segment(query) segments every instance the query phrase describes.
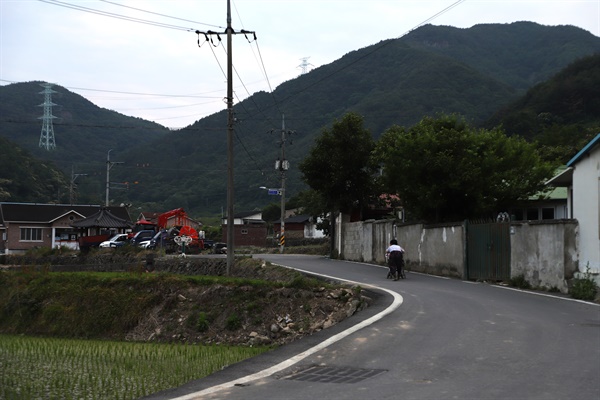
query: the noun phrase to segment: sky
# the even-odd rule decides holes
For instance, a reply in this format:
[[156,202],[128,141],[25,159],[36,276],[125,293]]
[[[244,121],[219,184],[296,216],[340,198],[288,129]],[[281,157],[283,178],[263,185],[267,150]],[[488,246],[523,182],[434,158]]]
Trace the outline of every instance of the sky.
[[[226,108],[227,78],[227,54],[226,35],[222,33],[220,45],[216,35],[212,35],[214,43],[206,42],[204,35],[197,36],[196,31],[224,33],[227,25],[227,0],[0,0],[0,86],[16,82],[41,81],[57,84],[83,96],[98,106],[155,122],[172,129],[183,128],[202,118]],[[279,85],[315,68],[331,63],[348,53],[388,39],[398,38],[425,23],[465,28],[479,24],[530,21],[545,25],[574,25],[600,37],[600,0],[286,0],[231,0],[231,27],[237,34],[232,36],[232,45],[234,104],[259,91],[271,92]],[[243,36],[241,30],[253,31],[256,35]]]

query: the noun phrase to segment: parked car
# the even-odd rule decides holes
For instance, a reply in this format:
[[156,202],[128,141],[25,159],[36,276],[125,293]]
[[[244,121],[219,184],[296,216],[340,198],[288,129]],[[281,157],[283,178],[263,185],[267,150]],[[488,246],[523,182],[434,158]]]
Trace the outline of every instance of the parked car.
[[113,248],[122,246],[126,244],[128,239],[127,240],[128,235],[126,234],[116,234],[108,240],[106,241],[101,242],[99,246],[101,248]]
[[213,253],[216,254],[226,254],[227,252],[227,245],[226,243],[218,242],[219,243],[214,243],[213,248]]
[[205,238],[203,242],[204,248],[205,249],[212,249],[214,245],[214,240],[206,239]]
[[142,230],[138,232],[130,239],[130,244],[135,246],[139,246],[141,242],[151,240],[154,236],[156,231],[152,230]]

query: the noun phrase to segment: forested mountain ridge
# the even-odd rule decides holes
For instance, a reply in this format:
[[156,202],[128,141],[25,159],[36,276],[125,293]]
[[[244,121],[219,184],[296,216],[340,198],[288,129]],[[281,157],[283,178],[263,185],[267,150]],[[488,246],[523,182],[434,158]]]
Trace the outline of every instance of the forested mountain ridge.
[[[236,209],[262,208],[272,200],[258,186],[278,187],[279,176],[274,169],[274,163],[282,151],[279,144],[283,113],[286,129],[294,132],[286,143],[286,156],[292,166],[287,175],[288,198],[303,187],[297,165],[306,155],[320,131],[351,110],[364,116],[365,125],[377,139],[391,125],[411,126],[426,116],[435,116],[438,112],[462,114],[470,124],[481,125],[500,109],[519,98],[529,88],[552,76],[577,59],[600,52],[600,39],[581,29],[569,26],[549,27],[527,22],[503,25],[479,25],[466,29],[426,25],[399,39],[392,39],[348,53],[338,60],[280,85],[271,93],[260,92],[235,105],[235,186]],[[219,214],[226,202],[226,111],[221,111],[179,131],[160,134],[145,146],[139,141],[123,145],[117,159],[127,163],[111,172],[116,181],[138,182],[126,192],[110,192],[115,201],[125,201],[148,210],[161,210],[183,206],[194,215]],[[87,194],[95,204],[103,197],[104,163],[96,180],[88,179],[80,185],[81,198]],[[85,146],[97,146],[104,157],[110,145],[95,142],[96,135],[91,136]],[[38,122],[28,146],[37,147],[40,126]],[[2,100],[0,123],[7,126]],[[41,103],[40,95],[33,104]],[[120,135],[125,130],[115,128]]]
[[553,147],[551,156],[565,163],[590,140],[600,132],[600,117],[598,113],[600,106],[600,53],[575,61],[550,79],[534,86],[523,96],[495,113],[483,126],[490,128],[501,125],[508,135],[517,135],[525,138],[529,141],[538,141],[543,147]]
[[52,114],[57,118],[53,120],[56,149],[50,152],[38,146],[41,132],[44,109],[40,106],[44,101],[42,82],[26,82],[0,86],[0,111],[1,135],[27,150],[34,156],[55,161],[60,168],[70,171],[73,164],[88,164],[92,161],[103,166],[109,149],[114,149],[112,154],[118,155],[127,149],[140,144],[149,143],[168,132],[167,128],[153,122],[124,115],[114,111],[99,107],[80,95],[72,92],[58,84],[52,87],[52,102],[56,105],[52,106]]
[[34,158],[26,151],[4,137],[0,137],[0,201],[19,202],[50,202],[58,198],[69,199],[69,183],[64,173],[55,167],[51,162]]

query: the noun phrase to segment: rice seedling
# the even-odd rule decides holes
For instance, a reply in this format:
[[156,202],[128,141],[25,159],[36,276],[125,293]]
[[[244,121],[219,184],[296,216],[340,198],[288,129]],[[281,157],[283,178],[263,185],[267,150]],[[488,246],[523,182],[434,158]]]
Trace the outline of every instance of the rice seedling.
[[40,398],[52,400],[57,399],[126,400],[139,398],[163,390],[179,386],[192,380],[204,377],[225,367],[269,350],[267,347],[213,346],[182,344],[161,344],[29,337],[25,336],[0,335],[0,399],[15,400]]

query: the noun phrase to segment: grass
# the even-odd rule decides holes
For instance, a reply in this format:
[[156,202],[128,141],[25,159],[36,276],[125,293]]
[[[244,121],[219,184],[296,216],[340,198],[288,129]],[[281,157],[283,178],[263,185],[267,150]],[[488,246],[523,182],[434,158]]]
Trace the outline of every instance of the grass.
[[267,351],[268,347],[209,346],[178,344],[159,344],[88,340],[62,339],[7,335],[0,335],[0,399],[12,400],[31,399],[81,399],[104,400],[135,399],[163,390],[179,386],[192,380],[202,378],[227,366]]

